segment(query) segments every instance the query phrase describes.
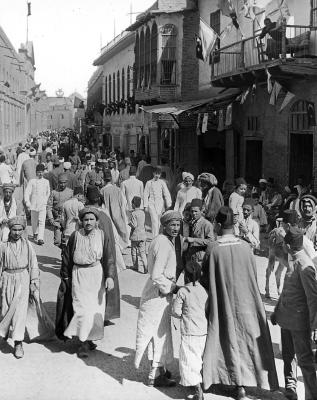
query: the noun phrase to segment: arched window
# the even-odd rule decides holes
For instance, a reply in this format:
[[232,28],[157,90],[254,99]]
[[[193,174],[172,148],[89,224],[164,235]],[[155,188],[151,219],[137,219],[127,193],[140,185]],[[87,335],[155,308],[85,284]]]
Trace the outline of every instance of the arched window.
[[139,81],[140,83],[139,77],[140,55],[140,46],[139,35],[137,32],[136,36],[135,45],[135,75],[136,79],[135,83],[136,87],[139,87]]
[[139,80],[141,88],[145,87],[144,71],[145,61],[144,56],[145,58],[145,40],[144,31],[142,31],[140,37],[140,76]]
[[146,29],[145,38],[145,52],[144,56],[145,68],[144,76],[145,86],[148,87],[150,82],[150,63],[151,49],[150,44],[151,46],[151,38],[149,25]]
[[116,76],[114,72],[113,75],[113,102],[117,101],[116,100],[116,84],[115,80],[116,82]]
[[124,101],[125,97],[125,71],[123,67],[122,69],[121,83],[122,91],[122,98]]
[[112,100],[112,95],[111,90],[112,92],[112,86],[111,75],[109,75],[108,83],[109,85],[109,100],[110,104]]
[[315,111],[313,105],[310,111],[309,107],[312,103],[305,101],[302,100],[298,101],[292,106],[290,114],[290,132],[296,132],[296,133],[304,131],[313,131],[312,124],[312,118],[313,120],[311,113],[314,116]]
[[176,29],[175,25],[171,24],[166,24],[161,28],[162,42],[161,68],[161,85],[167,85],[176,84]]
[[107,107],[108,99],[108,79],[109,78],[105,77],[105,104]]
[[[130,96],[130,71],[131,67],[129,66],[128,65],[127,72],[127,98],[131,97]],[[132,75],[133,77],[133,74]]]
[[158,32],[156,23],[154,22],[152,26],[151,37],[151,83],[156,83],[157,81],[157,63],[158,37]]
[[117,101],[120,101],[120,93],[121,95],[120,86],[120,73],[121,72],[117,71]]

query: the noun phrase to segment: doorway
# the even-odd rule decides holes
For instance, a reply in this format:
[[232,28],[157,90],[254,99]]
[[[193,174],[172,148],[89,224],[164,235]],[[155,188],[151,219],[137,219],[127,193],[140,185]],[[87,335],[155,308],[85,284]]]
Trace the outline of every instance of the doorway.
[[294,186],[297,182],[298,178],[302,178],[305,185],[312,183],[313,161],[313,134],[294,133],[290,133],[290,187]]
[[262,140],[246,140],[245,171],[245,178],[248,183],[252,184],[256,184],[262,176]]

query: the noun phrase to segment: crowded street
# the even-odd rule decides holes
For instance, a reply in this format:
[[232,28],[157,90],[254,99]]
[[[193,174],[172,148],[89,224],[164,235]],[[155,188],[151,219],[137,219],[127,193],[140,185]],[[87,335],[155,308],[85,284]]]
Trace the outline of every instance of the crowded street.
[[[8,400],[28,400],[37,399],[54,400],[63,398],[67,399],[82,400],[92,399],[103,400],[108,392],[110,400],[127,400],[132,398],[140,400],[183,399],[184,395],[181,387],[169,388],[150,388],[144,385],[147,371],[145,362],[141,371],[136,371],[133,365],[135,346],[136,325],[140,296],[147,277],[128,268],[119,274],[121,291],[121,320],[114,320],[114,325],[105,327],[105,337],[98,345],[97,350],[87,359],[78,359],[76,355],[76,343],[64,343],[55,339],[44,344],[36,343],[29,343],[25,345],[25,358],[19,362],[12,357],[12,341],[0,344],[1,393],[1,398]],[[45,230],[45,236],[46,246],[35,246],[41,273],[41,297],[50,316],[54,322],[57,289],[59,285],[60,251],[52,245],[52,234],[51,230]],[[257,257],[257,269],[260,289],[268,316],[272,311],[277,299],[269,300],[264,299],[266,258]],[[283,364],[280,353],[280,336],[279,329],[270,325],[280,386],[283,386]],[[284,399],[283,395],[279,393],[272,393],[267,391],[257,392],[253,389],[251,398],[258,399]],[[11,379],[13,374],[18,375],[23,375],[23,380],[12,390]],[[217,400],[229,398],[220,395],[209,393],[205,395],[206,400]],[[179,343],[180,337],[177,321],[173,334],[175,344]],[[304,386],[299,375],[298,390],[299,396],[304,396]],[[277,298],[276,286],[272,280],[272,297]],[[177,374],[177,359],[178,355],[176,350],[173,369]],[[131,256],[124,256],[127,265],[131,265]]]
[[317,73],[317,0],[115,0],[74,1],[0,0],[0,400],[171,400],[317,400]]

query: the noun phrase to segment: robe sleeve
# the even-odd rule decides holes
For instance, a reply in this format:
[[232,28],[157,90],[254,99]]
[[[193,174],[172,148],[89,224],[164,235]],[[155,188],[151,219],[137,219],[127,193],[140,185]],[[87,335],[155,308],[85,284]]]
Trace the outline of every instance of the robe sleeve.
[[54,219],[53,216],[52,210],[53,206],[53,190],[50,194],[47,205],[47,217],[50,223],[52,223]]
[[36,254],[33,247],[30,243],[28,243],[30,255],[29,253],[29,263],[30,261],[29,269],[30,279],[30,283],[34,283],[39,290],[40,285],[39,276],[39,269]]
[[76,240],[76,236],[77,232],[76,231],[71,234],[71,235],[67,244],[62,254],[62,260],[60,274],[62,280],[71,280],[72,276],[73,262],[73,256],[75,248]]
[[162,186],[163,196],[165,201],[166,209],[170,208],[172,204],[171,196],[168,188],[165,182],[163,180],[162,182]]
[[305,293],[307,299],[307,303],[309,311],[310,321],[312,331],[313,330],[317,329],[317,282],[316,271],[313,266],[309,266],[301,271],[300,277]]
[[144,193],[144,207],[146,208],[148,207],[149,195],[149,189],[150,181],[148,181],[145,186]]
[[174,211],[179,211],[180,205],[180,195],[178,190],[175,203],[174,207]]
[[185,298],[184,288],[180,288],[178,292],[175,299],[174,299],[172,307],[172,316],[177,318],[181,318],[183,311],[183,305]]
[[24,199],[25,203],[28,208],[31,206],[30,200],[30,196],[32,191],[32,180],[30,180],[27,185],[25,191],[24,195]]
[[169,251],[167,251],[165,243],[156,243],[156,247],[153,249],[154,253],[154,264],[152,267],[151,279],[152,279],[154,285],[158,287],[159,291],[164,295],[171,293],[174,289],[176,285],[173,281],[167,278],[164,274],[164,267],[170,262],[169,255]]
[[116,275],[116,267],[115,252],[113,251],[113,247],[111,241],[110,235],[103,232],[104,234],[104,242],[103,253],[102,264],[104,272],[105,278],[105,279],[110,278],[114,279]]

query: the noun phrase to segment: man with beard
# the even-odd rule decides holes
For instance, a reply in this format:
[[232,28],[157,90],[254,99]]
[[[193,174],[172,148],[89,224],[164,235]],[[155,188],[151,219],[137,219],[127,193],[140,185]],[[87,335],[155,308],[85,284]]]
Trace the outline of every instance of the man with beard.
[[313,242],[314,248],[317,249],[317,229],[316,210],[317,200],[314,196],[310,195],[305,195],[300,199],[299,206],[300,212],[302,216],[299,222],[299,228],[303,229],[306,237]]
[[187,172],[183,172],[182,175],[183,184],[182,186],[177,193],[174,209],[175,211],[179,211],[182,214],[186,205],[186,204],[190,203],[193,199],[200,199],[202,198],[202,194],[200,189],[194,186],[193,185],[194,181],[194,177],[191,173]]
[[9,219],[15,217],[17,214],[17,205],[16,201],[13,197],[14,188],[15,188],[13,184],[7,183],[2,186],[3,192],[3,198],[0,198],[0,241],[4,242],[8,240],[9,231],[8,224]]
[[213,174],[207,173],[203,173],[197,177],[202,191],[202,197],[204,201],[205,214],[205,218],[209,220],[209,221],[213,223],[216,216],[219,210],[224,204],[223,197],[220,190],[216,186],[218,183],[217,178]]

